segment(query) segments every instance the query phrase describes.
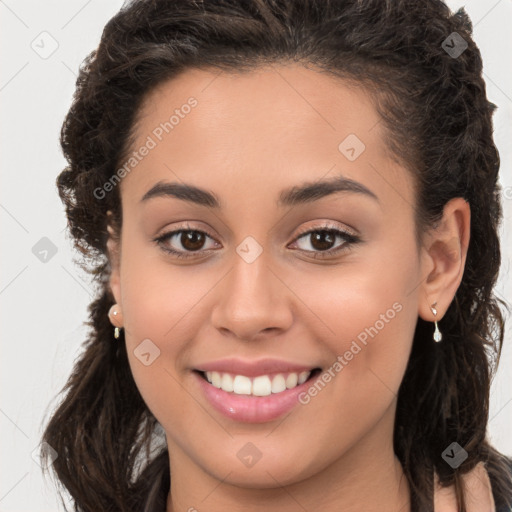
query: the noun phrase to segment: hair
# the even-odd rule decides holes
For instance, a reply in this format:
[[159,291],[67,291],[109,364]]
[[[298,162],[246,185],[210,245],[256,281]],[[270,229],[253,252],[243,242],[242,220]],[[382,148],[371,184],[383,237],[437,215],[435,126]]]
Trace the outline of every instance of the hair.
[[[443,486],[454,485],[460,512],[466,511],[462,476],[483,461],[489,474],[496,506],[511,506],[507,492],[512,486],[506,458],[486,438],[490,385],[501,355],[505,325],[500,306],[508,304],[493,294],[501,259],[498,231],[502,216],[498,179],[499,155],[493,140],[492,116],[496,106],[487,100],[480,53],[472,37],[472,23],[463,8],[453,14],[441,0],[193,0],[140,0],[127,3],[105,26],[99,46],[87,56],[80,67],[73,102],[63,124],[60,141],[67,163],[55,182],[65,207],[69,231],[82,258],[77,263],[91,275],[97,295],[89,306],[89,333],[69,378],[60,393],[64,397],[46,425],[42,439],[59,454],[51,465],[53,473],[73,499],[75,511],[123,511],[164,509],[170,479],[168,451],[159,424],[139,394],[129,367],[123,332],[116,344],[107,312],[115,301],[108,283],[111,269],[107,247],[109,220],[118,238],[123,224],[119,186],[99,200],[93,192],[111,178],[131,150],[139,110],[150,91],[188,69],[210,69],[234,73],[248,72],[262,65],[296,62],[369,91],[382,121],[389,153],[410,171],[416,187],[415,222],[417,238],[437,224],[449,199],[462,196],[471,206],[470,240],[462,282],[440,325],[444,341],[432,343],[433,324],[418,318],[408,365],[398,393],[393,445],[410,485],[412,511],[433,511],[434,470]],[[442,459],[443,452],[454,440],[467,451],[467,459],[455,469]],[[469,46],[455,59],[443,49],[443,40],[456,31]],[[47,461],[47,448],[40,455]]]

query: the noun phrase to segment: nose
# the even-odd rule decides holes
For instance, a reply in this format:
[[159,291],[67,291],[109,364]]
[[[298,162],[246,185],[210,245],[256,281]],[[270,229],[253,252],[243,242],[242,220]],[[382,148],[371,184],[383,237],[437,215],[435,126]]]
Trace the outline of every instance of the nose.
[[293,320],[292,307],[293,292],[289,289],[283,277],[279,275],[279,271],[271,268],[265,251],[254,261],[249,263],[236,254],[233,266],[218,287],[211,318],[214,327],[220,331],[224,336],[229,336],[244,341],[262,340],[270,337],[274,337],[289,328]]

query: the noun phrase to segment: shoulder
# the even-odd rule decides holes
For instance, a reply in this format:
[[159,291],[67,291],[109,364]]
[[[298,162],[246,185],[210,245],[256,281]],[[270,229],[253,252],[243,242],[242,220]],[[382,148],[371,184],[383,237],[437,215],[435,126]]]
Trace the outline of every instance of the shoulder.
[[[512,512],[511,506],[504,505],[504,502],[512,503],[512,489],[507,489],[507,494],[498,498],[493,487],[490,475],[484,462],[480,462],[470,471],[461,475],[465,498],[467,512],[495,511],[496,512]],[[437,474],[435,472],[434,499],[434,508],[435,512],[455,512],[458,510],[456,494],[454,485],[442,487],[439,481]],[[505,458],[509,471],[512,472],[512,460]]]
[[[508,506],[506,505],[495,509],[497,510],[495,511],[498,512],[512,512],[512,505]],[[507,463],[510,476],[511,476],[512,479],[512,457],[506,457],[505,459]],[[510,488],[507,495],[506,496],[507,500],[512,504],[512,488]],[[494,497],[496,501],[496,496],[494,496]]]

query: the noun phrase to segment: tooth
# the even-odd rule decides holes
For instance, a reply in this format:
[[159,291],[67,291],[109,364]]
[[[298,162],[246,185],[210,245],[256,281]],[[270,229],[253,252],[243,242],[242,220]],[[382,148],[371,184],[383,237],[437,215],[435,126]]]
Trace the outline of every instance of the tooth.
[[298,377],[297,373],[290,373],[286,379],[286,387],[289,389],[296,387],[298,381]]
[[233,392],[233,379],[231,375],[226,373],[222,375],[221,385],[221,389],[228,392]]
[[298,383],[299,385],[304,383],[309,377],[311,373],[310,371],[304,371],[300,373],[298,377]]
[[281,374],[279,374],[274,377],[272,381],[271,388],[272,393],[278,393],[286,390],[286,384],[284,376]]
[[221,386],[221,376],[219,372],[214,371],[211,373],[212,385],[218,388],[222,387]]
[[311,371],[304,371],[299,374],[295,373],[286,374],[278,374],[273,377],[266,375],[262,375],[252,379],[242,375],[233,376],[232,374],[214,371],[207,371],[205,374],[206,378],[213,386],[228,392],[234,392],[235,394],[259,396],[268,396],[274,393],[279,393],[297,386],[304,383],[311,375]]
[[236,394],[243,394],[250,395],[252,390],[252,386],[251,379],[245,376],[237,375],[233,382],[233,392]]
[[272,391],[271,388],[271,382],[269,377],[265,375],[266,376],[261,376],[254,378],[252,389],[252,394],[256,396],[266,396],[270,395]]

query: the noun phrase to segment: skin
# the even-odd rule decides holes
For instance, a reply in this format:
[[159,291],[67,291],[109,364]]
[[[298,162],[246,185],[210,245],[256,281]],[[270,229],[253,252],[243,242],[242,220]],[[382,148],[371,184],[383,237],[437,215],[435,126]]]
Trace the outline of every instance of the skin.
[[[171,488],[166,512],[203,511],[404,511],[410,510],[408,485],[393,450],[392,439],[397,393],[407,365],[418,316],[430,322],[442,319],[462,279],[469,240],[470,206],[460,197],[448,202],[440,225],[424,234],[420,249],[414,239],[414,191],[411,173],[388,155],[382,124],[369,96],[361,89],[295,64],[279,64],[238,75],[208,70],[189,70],[151,92],[141,108],[133,151],[143,145],[155,128],[193,95],[199,103],[120,182],[123,218],[120,242],[112,235],[108,245],[112,268],[110,283],[118,312],[111,323],[124,328],[130,368],[143,398],[165,430],[170,454]],[[203,395],[191,370],[204,362],[232,356],[255,360],[267,356],[328,369],[359,335],[397,303],[402,307],[308,405],[298,405],[283,419],[257,424],[235,422],[215,412]],[[378,200],[352,192],[337,193],[306,204],[283,208],[275,204],[281,190],[342,174],[361,183],[378,196]],[[171,197],[157,197],[141,203],[142,196],[160,180],[189,183],[216,193],[223,207],[218,211]],[[325,228],[326,222],[359,235],[362,241],[330,257],[315,260],[310,254],[322,252],[309,235],[298,239],[301,230]],[[167,232],[179,229],[201,229],[209,234],[193,257],[183,260],[166,253],[153,239]],[[350,134],[355,134],[367,147],[354,161],[349,161],[337,147]],[[249,265],[235,250],[248,235],[254,238],[264,251]],[[146,367],[134,353],[141,341],[149,338],[161,355]],[[249,441],[263,454],[249,470],[236,454]],[[454,510],[449,489],[437,495],[436,510]],[[178,235],[163,244],[186,253]],[[336,249],[347,242],[338,235],[328,248]],[[430,307],[436,301],[437,318]],[[488,499],[488,487],[483,487],[484,499]]]
[[[473,470],[462,476],[465,488],[466,510],[469,512],[495,512],[496,510],[489,476],[483,462],[479,462]],[[441,488],[436,476],[435,490],[434,497],[434,504],[435,512],[458,512],[454,487]]]

